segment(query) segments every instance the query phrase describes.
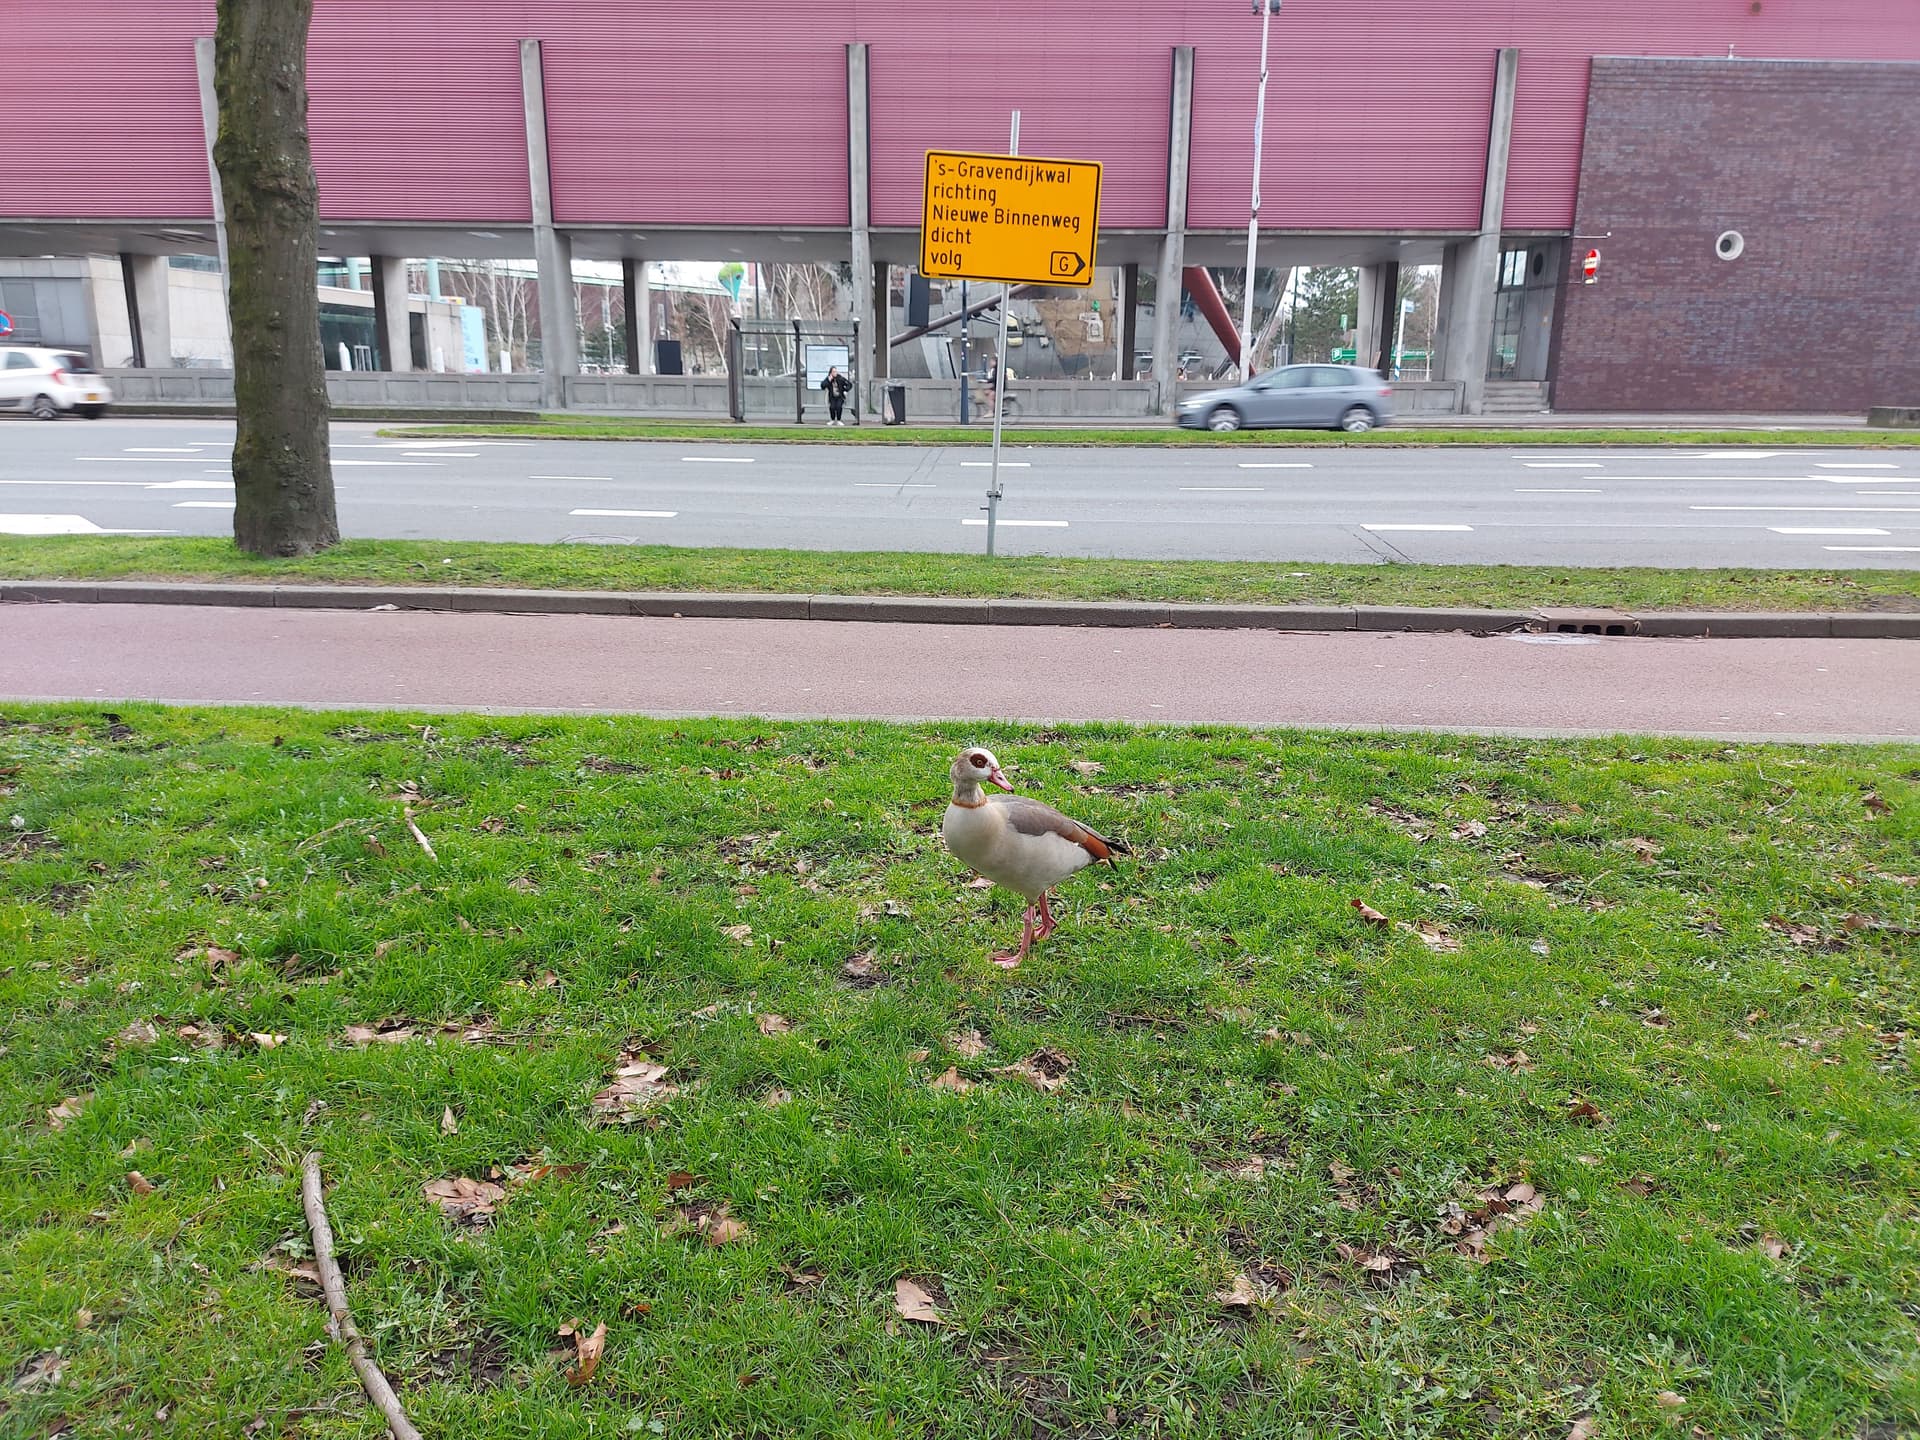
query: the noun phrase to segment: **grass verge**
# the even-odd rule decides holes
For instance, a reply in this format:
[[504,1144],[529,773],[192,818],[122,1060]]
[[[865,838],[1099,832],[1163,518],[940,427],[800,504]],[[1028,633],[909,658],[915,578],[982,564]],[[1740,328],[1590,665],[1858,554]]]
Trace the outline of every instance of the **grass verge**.
[[[0,1410],[12,1434],[241,1433],[364,1438],[376,1428],[304,1282],[297,1157],[322,1150],[356,1318],[426,1434],[586,1436],[1563,1436],[1585,1415],[1595,1436],[1894,1436],[1920,1423],[1920,1119],[1915,1077],[1920,752],[1639,742],[1589,743],[1092,728],[995,734],[1023,787],[1133,841],[1138,862],[1068,882],[1061,932],[1013,972],[986,963],[1017,922],[1007,898],[975,891],[934,839],[958,728],[576,720],[7,706],[1,725],[0,977]],[[599,1372],[570,1388],[560,1326],[608,1327]],[[929,1295],[943,1324],[913,1324],[895,1311],[903,1279]],[[485,1184],[455,1216],[427,1189],[462,1177]],[[603,1096],[625,1058],[632,1109]]]
[[978,556],[943,554],[352,540],[322,555],[302,560],[264,560],[244,555],[223,538],[0,537],[0,578],[217,582],[499,586],[519,588],[804,593],[1215,603],[1474,607],[1609,606],[1632,610],[1908,610],[1920,608],[1920,571],[1685,570],[1413,565],[1331,565]]
[[[1678,445],[1877,448],[1920,446],[1920,431],[1800,429],[1773,430],[1487,427],[1472,428],[1397,426],[1356,435],[1326,430],[1263,430],[1224,434],[1176,428],[1170,421],[1162,426],[1014,426],[1003,430],[1003,444],[1021,446],[1113,447],[1117,446],[1400,447],[1518,445],[1526,447]],[[398,427],[380,433],[400,437],[508,436],[547,439],[640,440],[688,440],[722,442],[915,445],[984,445],[991,442],[991,424],[891,427],[872,422],[844,429],[554,414],[536,422],[457,423]]]

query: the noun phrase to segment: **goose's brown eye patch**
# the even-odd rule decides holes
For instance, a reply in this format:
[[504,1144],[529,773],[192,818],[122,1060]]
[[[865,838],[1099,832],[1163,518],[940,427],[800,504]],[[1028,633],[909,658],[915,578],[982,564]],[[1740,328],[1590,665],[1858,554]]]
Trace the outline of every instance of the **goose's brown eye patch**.
[[988,760],[985,754],[979,753],[975,753],[969,757],[970,763],[977,768],[986,768],[988,764]]

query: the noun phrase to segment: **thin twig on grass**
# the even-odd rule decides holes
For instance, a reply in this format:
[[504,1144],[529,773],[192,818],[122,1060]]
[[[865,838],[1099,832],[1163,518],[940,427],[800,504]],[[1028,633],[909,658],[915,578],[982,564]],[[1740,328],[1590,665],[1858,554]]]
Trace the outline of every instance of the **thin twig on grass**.
[[303,1165],[302,1200],[313,1243],[314,1259],[328,1307],[328,1332],[334,1342],[343,1346],[370,1400],[386,1421],[395,1440],[421,1440],[420,1432],[408,1421],[390,1384],[366,1351],[364,1340],[353,1323],[347,1305],[343,1278],[334,1257],[333,1236],[324,1208],[319,1152],[308,1152]]
[[358,817],[349,817],[301,841],[295,846],[295,850],[301,850],[322,840],[357,822]]
[[430,859],[437,862],[437,856],[430,842],[415,822],[411,806],[403,806],[403,818],[408,829]]

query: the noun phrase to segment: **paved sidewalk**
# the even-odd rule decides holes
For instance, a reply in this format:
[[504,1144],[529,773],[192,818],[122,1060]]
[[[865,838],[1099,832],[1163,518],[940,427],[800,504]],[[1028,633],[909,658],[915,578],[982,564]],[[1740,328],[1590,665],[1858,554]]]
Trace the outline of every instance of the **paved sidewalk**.
[[969,626],[785,620],[293,610],[105,605],[0,606],[0,700],[61,699],[477,710],[899,719],[982,718],[1440,729],[1537,734],[1669,733],[1731,738],[1920,741],[1920,643],[1882,639],[1675,639],[1427,634]]

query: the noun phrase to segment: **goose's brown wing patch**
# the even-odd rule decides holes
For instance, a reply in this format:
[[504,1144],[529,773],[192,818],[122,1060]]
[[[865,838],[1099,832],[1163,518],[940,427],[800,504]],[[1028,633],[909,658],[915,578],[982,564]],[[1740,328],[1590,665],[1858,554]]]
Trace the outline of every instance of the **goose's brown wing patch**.
[[1053,834],[1082,847],[1097,861],[1106,861],[1111,864],[1113,853],[1129,853],[1125,844],[1112,841],[1051,807],[1026,796],[991,796],[991,803],[1001,808],[1012,828],[1022,834],[1035,836]]

